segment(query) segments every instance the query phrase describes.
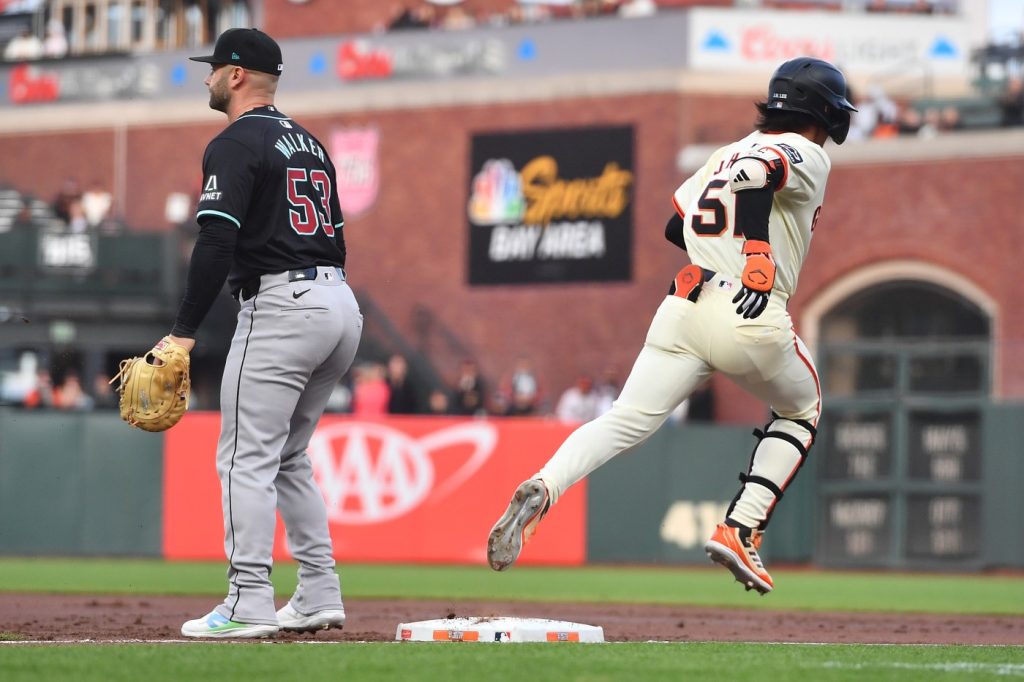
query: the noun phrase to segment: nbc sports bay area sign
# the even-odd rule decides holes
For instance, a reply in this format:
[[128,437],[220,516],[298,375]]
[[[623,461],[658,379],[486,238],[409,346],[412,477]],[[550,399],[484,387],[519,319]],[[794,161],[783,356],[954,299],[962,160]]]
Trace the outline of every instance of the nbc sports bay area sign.
[[469,237],[468,280],[470,285],[525,284],[569,282],[625,281],[631,279],[634,176],[633,127],[604,127],[474,135],[472,140],[467,208]]

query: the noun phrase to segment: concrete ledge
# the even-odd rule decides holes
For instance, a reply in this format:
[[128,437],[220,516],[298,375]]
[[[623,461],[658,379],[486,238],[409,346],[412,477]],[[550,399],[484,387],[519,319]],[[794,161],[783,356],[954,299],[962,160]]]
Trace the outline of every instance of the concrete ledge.
[[[828,142],[827,151],[832,160],[833,167],[874,165],[891,165],[895,163],[915,163],[938,159],[1007,158],[1024,158],[1024,127],[944,133],[931,137],[909,136],[859,142],[848,142],[840,147]],[[697,170],[721,144],[690,145],[681,149],[677,157],[677,166],[680,171],[689,174]]]

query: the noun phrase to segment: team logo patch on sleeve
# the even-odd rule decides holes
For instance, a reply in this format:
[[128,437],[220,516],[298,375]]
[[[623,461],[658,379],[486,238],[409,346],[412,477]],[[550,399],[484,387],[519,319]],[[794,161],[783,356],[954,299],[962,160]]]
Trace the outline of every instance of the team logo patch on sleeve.
[[775,145],[787,155],[793,164],[798,164],[802,162],[802,157],[798,150],[787,144],[781,143],[776,145]]
[[205,201],[216,201],[220,199],[222,195],[221,191],[219,191],[217,181],[217,176],[214,174],[209,176],[205,184],[203,192],[200,197],[200,202]]

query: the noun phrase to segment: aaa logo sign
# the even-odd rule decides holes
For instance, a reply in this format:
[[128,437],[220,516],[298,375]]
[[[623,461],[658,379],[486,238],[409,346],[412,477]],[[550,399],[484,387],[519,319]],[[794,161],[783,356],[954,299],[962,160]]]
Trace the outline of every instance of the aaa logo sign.
[[[520,418],[486,420],[420,417],[394,417],[366,422],[343,416],[324,415],[307,449],[317,484],[326,503],[335,558],[339,561],[485,563],[486,535],[507,504],[512,491],[525,478],[537,471],[570,433],[573,427],[551,420]],[[164,466],[163,550],[165,558],[224,560],[223,496],[215,464],[220,422],[218,413],[189,413],[166,436]],[[532,539],[520,563],[579,564],[585,557],[585,480],[568,491],[545,520],[543,532]],[[275,529],[274,559],[283,560],[290,557],[284,525],[279,519]]]
[[[330,521],[341,524],[373,524],[391,520],[405,515],[429,499],[436,502],[448,496],[479,469],[493,453],[497,442],[497,430],[492,424],[481,422],[458,424],[416,438],[382,423],[362,422],[342,422],[318,430],[311,441],[308,451],[313,465],[315,478],[324,495]],[[445,474],[442,481],[438,475],[439,471]]]

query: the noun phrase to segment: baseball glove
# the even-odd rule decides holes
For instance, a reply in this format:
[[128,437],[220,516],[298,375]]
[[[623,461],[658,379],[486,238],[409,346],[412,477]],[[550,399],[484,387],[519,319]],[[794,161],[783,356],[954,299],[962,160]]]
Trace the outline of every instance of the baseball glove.
[[190,358],[188,350],[165,337],[142,357],[133,357],[121,361],[119,372],[109,382],[120,381],[118,388],[121,418],[132,426],[151,432],[162,432],[174,426],[180,419],[187,408],[190,385]]

